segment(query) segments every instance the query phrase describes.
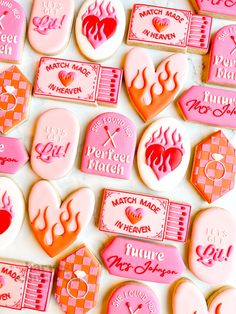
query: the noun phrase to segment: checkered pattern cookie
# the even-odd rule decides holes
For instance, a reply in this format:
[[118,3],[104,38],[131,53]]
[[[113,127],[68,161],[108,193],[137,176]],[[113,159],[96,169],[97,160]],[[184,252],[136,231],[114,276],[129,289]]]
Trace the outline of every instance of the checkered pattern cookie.
[[12,66],[0,74],[0,133],[6,134],[14,128],[25,121],[28,117],[29,109],[29,103],[31,95],[32,89],[32,85],[30,83],[16,66]]
[[236,171],[236,152],[234,148],[227,139],[222,131],[218,131],[200,143],[196,148],[191,179],[192,184],[193,184],[202,196],[208,203],[212,203],[234,188],[235,175]]
[[[65,314],[81,314],[89,312],[96,304],[100,282],[101,272],[101,265],[92,253],[88,249],[84,244],[82,246],[64,259],[60,261],[58,269],[56,286],[55,297],[57,301],[60,305]],[[78,272],[84,274],[80,280],[76,274]]]

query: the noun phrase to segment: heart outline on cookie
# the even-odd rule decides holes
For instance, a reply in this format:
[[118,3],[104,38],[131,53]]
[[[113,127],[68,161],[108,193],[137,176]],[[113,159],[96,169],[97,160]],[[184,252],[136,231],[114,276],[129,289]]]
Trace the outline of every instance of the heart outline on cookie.
[[130,206],[126,208],[125,211],[126,216],[130,222],[134,225],[141,221],[144,217],[144,212],[142,208],[137,208],[135,209],[131,206]]
[[157,16],[155,17],[154,17],[152,21],[153,25],[158,32],[161,33],[168,29],[168,28],[170,24],[170,20],[166,18],[161,18]]
[[67,87],[73,83],[76,77],[76,73],[74,72],[67,72],[62,70],[58,73],[58,77],[61,83],[66,87]]

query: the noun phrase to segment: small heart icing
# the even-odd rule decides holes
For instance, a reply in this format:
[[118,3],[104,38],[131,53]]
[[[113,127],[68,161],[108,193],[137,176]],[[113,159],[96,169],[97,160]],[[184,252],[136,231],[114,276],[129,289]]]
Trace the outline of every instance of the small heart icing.
[[33,187],[30,193],[29,200],[29,213],[31,226],[35,236],[38,241],[47,254],[51,257],[53,257],[57,255],[74,242],[77,238],[82,229],[86,227],[90,220],[94,209],[95,199],[94,194],[89,188],[84,188],[77,190],[70,195],[61,204],[61,201],[51,184],[46,181],[38,181]]
[[131,206],[129,207],[127,207],[125,211],[126,215],[130,222],[134,225],[136,224],[143,219],[144,215],[144,213],[143,209],[139,208],[135,209]]
[[168,28],[170,24],[170,20],[166,18],[155,17],[154,19],[153,17],[153,22],[152,20],[154,26],[159,33],[164,32],[167,28],[168,30]]
[[58,75],[59,78],[62,84],[66,87],[70,85],[74,82],[76,76],[75,72],[72,72],[60,71]]

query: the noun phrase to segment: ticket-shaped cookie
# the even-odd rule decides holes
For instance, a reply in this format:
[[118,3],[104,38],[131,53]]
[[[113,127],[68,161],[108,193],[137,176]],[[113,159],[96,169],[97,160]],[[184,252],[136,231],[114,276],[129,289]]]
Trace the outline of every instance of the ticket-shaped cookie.
[[192,0],[192,2],[194,6],[199,13],[208,15],[219,18],[232,19],[236,20],[236,0]]
[[134,237],[144,238],[161,241],[170,240],[180,242],[185,242],[188,232],[189,218],[191,210],[191,206],[187,204],[173,202],[168,199],[160,197],[135,193],[114,190],[106,189],[104,193],[100,218],[99,229],[102,231],[126,235]]
[[42,57],[40,61],[34,89],[34,96],[42,97],[60,100],[79,102],[93,105],[102,104],[106,105],[117,106],[122,79],[123,71],[118,68],[101,66],[100,64],[85,62],[73,61],[61,59]]
[[202,54],[206,54],[209,48],[212,21],[211,17],[196,15],[192,14],[192,12],[186,10],[174,9],[162,7],[143,4],[134,4],[131,17],[127,41],[130,45],[138,44],[136,45],[151,46],[157,49],[171,50],[173,51],[192,52]]

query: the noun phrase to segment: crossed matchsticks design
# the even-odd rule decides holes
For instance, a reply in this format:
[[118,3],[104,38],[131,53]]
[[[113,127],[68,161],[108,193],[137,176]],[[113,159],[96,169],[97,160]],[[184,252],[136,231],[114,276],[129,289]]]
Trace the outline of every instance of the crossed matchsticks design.
[[141,304],[140,303],[135,311],[131,308],[131,306],[129,302],[126,302],[126,306],[128,307],[130,314],[138,314],[139,310],[142,309],[143,305]]

